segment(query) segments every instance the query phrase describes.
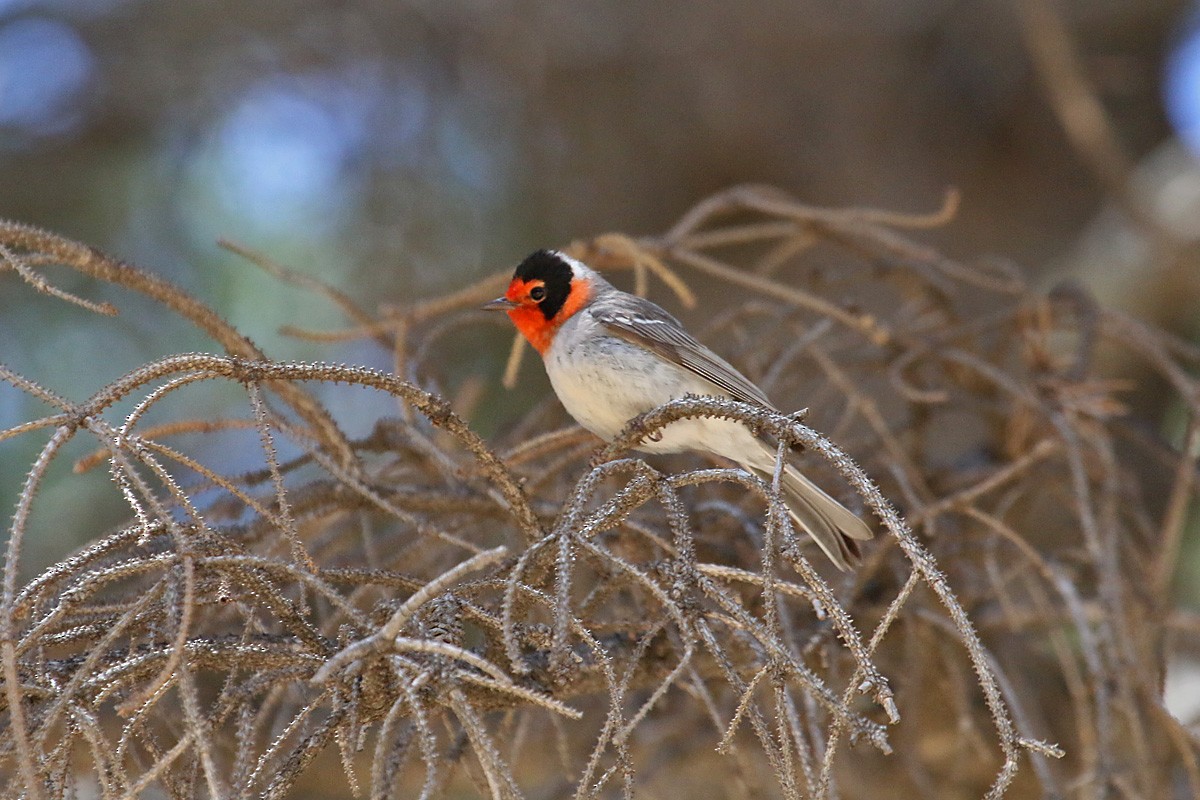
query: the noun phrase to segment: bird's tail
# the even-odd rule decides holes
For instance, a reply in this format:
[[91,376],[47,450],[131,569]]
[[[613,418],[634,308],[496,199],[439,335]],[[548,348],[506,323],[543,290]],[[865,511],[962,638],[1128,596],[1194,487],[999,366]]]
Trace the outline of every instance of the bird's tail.
[[[860,562],[861,554],[857,542],[871,539],[874,534],[865,522],[790,465],[786,465],[781,484],[783,498],[793,519],[816,543],[839,569],[846,570]],[[748,465],[750,469],[769,482],[773,475],[773,469],[766,469],[758,465]]]

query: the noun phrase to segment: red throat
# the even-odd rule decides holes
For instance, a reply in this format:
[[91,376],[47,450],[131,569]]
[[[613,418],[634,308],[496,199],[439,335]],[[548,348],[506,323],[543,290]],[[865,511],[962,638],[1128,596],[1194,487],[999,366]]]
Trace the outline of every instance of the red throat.
[[576,279],[571,282],[569,293],[563,306],[553,318],[547,319],[538,305],[527,300],[527,288],[522,281],[514,280],[506,295],[510,299],[520,304],[506,312],[517,329],[540,354],[544,355],[551,345],[558,328],[585,305],[591,294],[590,288],[585,280]]

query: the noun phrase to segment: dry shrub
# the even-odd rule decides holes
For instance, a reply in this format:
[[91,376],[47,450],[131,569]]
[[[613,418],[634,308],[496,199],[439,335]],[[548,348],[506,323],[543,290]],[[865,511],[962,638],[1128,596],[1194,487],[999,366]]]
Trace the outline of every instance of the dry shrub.
[[[789,416],[713,398],[684,398],[635,421],[615,443],[599,445],[546,400],[489,447],[443,397],[422,388],[446,379],[438,349],[450,334],[493,335],[499,322],[470,311],[504,286],[505,274],[434,301],[369,314],[341,295],[243,251],[282,280],[304,283],[342,308],[354,327],[309,338],[371,337],[395,354],[395,374],[335,364],[274,362],[200,302],[150,274],[63,238],[13,223],[0,224],[0,258],[35,288],[108,314],[112,309],[56,289],[41,274],[52,263],[143,293],[202,328],[225,352],[167,356],[117,379],[85,401],[66,399],[5,368],[3,379],[53,409],[0,435],[47,437],[18,498],[9,533],[0,616],[0,754],[6,797],[257,796],[443,797],[459,791],[494,797],[970,797],[1200,797],[1195,736],[1163,710],[1160,690],[1168,635],[1195,635],[1171,610],[1169,589],[1196,477],[1197,349],[1097,305],[1077,286],[1039,295],[1012,266],[954,262],[900,232],[945,223],[954,205],[928,217],[810,208],[762,187],[737,187],[704,201],[662,237],[603,236],[568,248],[600,269],[632,271],[637,292],[660,280],[689,306],[693,288],[716,285],[741,302],[715,303],[702,334],[778,400],[803,400],[811,411]],[[695,415],[737,418],[800,456],[810,474],[879,523],[860,569],[840,575],[793,530],[774,486],[740,471],[679,456],[667,471],[637,459],[632,446],[673,419]],[[69,440],[83,436],[98,447],[77,469],[106,468],[133,515],[120,530],[87,532],[92,543],[19,586],[22,544],[49,467]],[[316,383],[348,384],[394,395],[400,410],[362,440],[348,440],[312,390]],[[1159,378],[1187,425],[1178,447],[1122,405],[1115,370]],[[188,455],[185,434],[240,433],[261,449],[263,469],[240,475]],[[245,416],[198,420],[181,389],[199,382],[228,382],[244,391]]]

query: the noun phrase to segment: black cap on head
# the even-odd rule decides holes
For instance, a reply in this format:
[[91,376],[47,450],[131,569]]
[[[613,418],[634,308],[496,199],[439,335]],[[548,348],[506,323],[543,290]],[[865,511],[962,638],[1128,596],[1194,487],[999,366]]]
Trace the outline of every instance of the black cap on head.
[[558,252],[547,250],[538,250],[526,257],[518,266],[514,274],[514,279],[525,281],[541,281],[545,289],[545,295],[537,304],[547,320],[551,319],[557,314],[564,304],[570,291],[570,284],[574,274],[571,264]]

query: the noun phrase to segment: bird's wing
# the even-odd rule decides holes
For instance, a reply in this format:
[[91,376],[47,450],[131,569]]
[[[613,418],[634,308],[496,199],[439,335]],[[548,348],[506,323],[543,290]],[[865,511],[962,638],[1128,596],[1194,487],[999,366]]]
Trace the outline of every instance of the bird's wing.
[[592,317],[614,336],[651,351],[668,362],[681,366],[713,384],[719,390],[735,399],[774,410],[776,409],[761,390],[735,368],[687,333],[679,321],[655,304],[642,298],[623,296],[621,306],[600,302],[594,303],[591,311]]

